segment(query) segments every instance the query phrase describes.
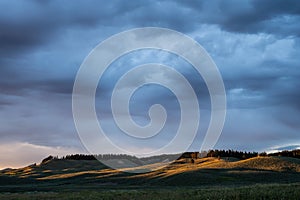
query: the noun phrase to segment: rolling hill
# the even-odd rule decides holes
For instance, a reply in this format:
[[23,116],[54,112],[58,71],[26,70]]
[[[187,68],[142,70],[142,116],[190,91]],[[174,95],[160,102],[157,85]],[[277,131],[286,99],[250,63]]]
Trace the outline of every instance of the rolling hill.
[[[208,158],[195,159],[195,163],[187,163],[185,159],[178,160],[163,168],[146,173],[137,174],[124,172],[108,168],[96,160],[73,160],[57,159],[49,160],[40,164],[17,169],[7,169],[0,171],[0,191],[25,191],[30,190],[39,191],[60,190],[64,189],[69,190],[76,188],[107,188],[122,187],[126,188],[130,187],[134,188],[147,187],[174,186],[199,186],[203,187],[212,186],[220,186],[225,185],[229,186],[244,185],[249,185],[261,183],[296,183],[300,182],[300,160],[295,158],[281,157],[256,157],[244,160],[239,160],[235,158],[218,158],[210,157]],[[150,166],[145,166],[151,168],[155,168],[155,164]],[[134,170],[134,168],[126,170]]]

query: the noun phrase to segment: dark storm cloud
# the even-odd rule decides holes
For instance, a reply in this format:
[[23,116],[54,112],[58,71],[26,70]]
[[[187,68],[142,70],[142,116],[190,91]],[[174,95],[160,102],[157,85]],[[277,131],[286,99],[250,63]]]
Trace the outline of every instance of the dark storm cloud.
[[[295,1],[282,1],[278,0],[274,1],[260,1],[254,0],[256,1],[250,1],[248,7],[240,9],[240,6],[235,6],[232,10],[232,5],[229,5],[224,2],[222,7],[225,11],[224,15],[228,13],[225,12],[229,10],[227,18],[221,25],[224,29],[231,31],[252,33],[263,32],[278,34],[289,35],[294,35],[299,36],[300,32],[298,18],[299,20],[300,8],[299,4]],[[281,25],[278,27],[279,23]]]
[[[239,147],[251,150],[264,148],[281,142],[286,136],[298,141],[299,120],[300,108],[299,88],[300,84],[299,64],[300,50],[300,4],[296,1],[191,1],[75,1],[0,1],[0,115],[4,125],[0,129],[1,141],[18,141],[47,146],[59,146],[78,145],[78,140],[72,119],[71,102],[71,94],[76,72],[84,58],[99,42],[116,33],[135,27],[154,26],[169,28],[188,34],[201,43],[216,62],[224,79],[229,104],[228,117],[223,135],[223,146],[230,148]],[[159,54],[139,55],[134,59],[126,57],[120,65],[124,71],[137,64],[134,60],[145,58],[144,62],[158,62],[173,66],[177,64],[177,70],[189,79],[199,98],[201,109],[210,107],[208,92],[201,78],[192,70],[188,69],[174,57],[165,57]],[[137,94],[135,101],[139,103],[130,107],[134,117],[141,122],[148,122],[147,110],[157,99],[170,109],[171,116],[178,111],[178,104],[170,93],[149,88]],[[114,74],[106,77],[97,95],[105,100],[110,97],[113,81],[118,77]],[[108,129],[111,129],[111,120],[107,118]],[[254,142],[249,147],[249,141]],[[176,84],[177,82],[166,76]],[[268,139],[267,143],[260,143]]]
[[273,84],[272,90],[267,94],[269,99],[271,100],[270,102],[274,103],[279,106],[282,106],[289,105],[289,107],[292,107],[300,111],[300,95],[298,91],[300,86],[299,77],[299,76],[295,77],[283,77],[275,82]]
[[5,80],[0,80],[0,88],[1,94],[16,95],[22,96],[27,94],[33,91],[39,91],[51,93],[62,94],[66,94],[70,95],[72,92],[74,80],[72,79],[59,79],[37,80],[31,80],[18,79],[11,81]]
[[10,53],[17,52],[21,51],[29,47],[34,46],[40,44],[45,41],[50,39],[49,36],[55,31],[57,26],[55,22],[50,16],[48,18],[45,9],[43,13],[43,10],[36,4],[32,2],[19,1],[20,5],[15,7],[14,2],[2,2],[0,16],[0,39],[1,55],[9,55]]
[[38,83],[38,88],[44,91],[47,91],[51,93],[64,94],[71,94],[73,89],[74,80],[62,79],[60,80],[51,80],[45,81]]
[[[245,33],[245,32],[254,33],[265,32],[275,34],[282,34],[283,30],[285,35],[297,35],[298,28],[297,23],[290,24],[299,14],[299,5],[293,1],[250,1],[240,4],[236,1],[225,2],[221,1],[204,2],[198,1],[161,1],[153,2],[149,1],[119,2],[109,3],[102,1],[96,1],[91,4],[81,1],[74,4],[67,1],[21,1],[18,6],[14,6],[14,2],[2,3],[1,10],[0,26],[1,30],[0,44],[1,50],[1,59],[5,59],[4,55],[18,53],[25,49],[51,42],[64,30],[78,26],[85,28],[94,27],[98,25],[104,26],[160,26],[167,27],[186,32],[195,30],[200,24],[216,24],[225,30],[229,31]],[[23,90],[23,88],[28,88],[47,89],[46,83],[50,84],[47,88],[51,91],[55,91],[58,85],[55,80],[51,84],[51,81],[40,83],[29,80],[22,81],[24,75],[16,73],[16,69],[9,70],[10,66],[1,66],[1,74],[5,74],[12,73],[14,83],[6,82],[1,84],[3,91],[14,90]],[[250,90],[258,90],[267,87],[278,76],[270,75],[264,76],[254,75],[254,77],[243,77],[243,87]],[[228,82],[229,88],[238,86],[242,82],[240,77],[235,76]],[[60,91],[69,91],[69,85],[68,88]],[[63,83],[60,87],[65,88]],[[43,85],[37,88],[36,85]]]
[[[99,26],[118,26],[121,16],[125,13],[131,10],[139,7],[142,3],[138,3],[115,2],[118,4],[110,4],[104,1],[94,1],[89,3],[85,1],[77,1],[75,5],[69,1],[10,1],[4,2],[3,0],[0,4],[0,81],[1,83],[0,88],[1,92],[10,94],[19,95],[29,90],[47,90],[50,92],[64,92],[71,93],[72,83],[73,80],[67,83],[65,80],[58,80],[54,77],[51,78],[46,75],[36,75],[32,73],[23,73],[32,70],[32,55],[39,51],[39,47],[43,51],[48,50],[42,47],[53,43],[57,43],[56,39],[64,35],[66,31],[74,29],[87,29]],[[44,65],[43,61],[49,60],[45,59],[36,64],[40,69]],[[57,58],[57,62],[52,63],[52,65],[63,65],[58,62],[64,58]],[[103,27],[104,31],[100,31],[98,35],[104,34],[102,33],[108,30]],[[24,63],[23,60],[30,60]],[[79,64],[83,60],[78,60]]]
[[135,1],[131,2],[115,1],[109,3],[104,1],[77,1],[75,4],[69,1],[18,1],[16,7],[14,1],[2,2],[0,8],[0,48],[2,56],[49,42],[59,34],[59,30],[66,29],[73,26],[94,27],[100,24],[107,27],[124,26],[160,26],[174,29],[180,31],[187,32],[192,31],[202,24],[216,24],[228,31],[247,33],[256,33],[263,32],[282,35],[299,35],[299,21],[300,5],[295,1],[249,1],[241,3],[237,1],[213,1],[209,2],[191,1]]
[[294,36],[300,36],[300,24],[299,20],[300,10],[300,6],[298,2],[292,0],[286,1],[274,0],[276,1],[268,0],[263,1],[255,0],[245,1],[241,2],[236,0],[232,1],[210,1],[206,2],[186,1],[178,1],[178,3],[189,8],[193,11],[191,15],[188,19],[195,19],[199,23],[214,24],[218,25],[223,29],[230,32],[247,33],[271,33],[271,34],[287,36],[289,35]]
[[300,86],[300,82],[299,79],[300,75],[298,71],[299,65],[295,67],[293,63],[277,61],[265,61],[258,65],[259,69],[245,74],[237,74],[238,76],[233,77],[231,81],[225,80],[228,89],[237,88],[242,88],[249,91],[249,92],[253,97],[256,94],[260,96],[262,101],[262,105],[258,102],[254,105],[258,106],[271,106],[278,105],[276,106],[288,105],[294,108],[299,110],[300,106],[300,97],[297,91]]
[[255,77],[242,77],[236,78],[232,80],[224,80],[229,97],[236,92],[236,100],[232,100],[228,102],[230,108],[257,108],[275,106],[281,107],[283,106],[287,106],[300,111],[300,96],[298,92],[298,88],[300,87],[299,76],[286,77],[284,76],[267,76],[264,78],[259,76]]
[[121,20],[117,17],[124,13],[137,7],[136,3],[116,2],[118,4],[110,4],[104,1],[78,1],[75,3],[68,1],[15,1],[0,2],[0,48],[2,56],[9,53],[18,52],[34,46],[40,45],[46,42],[51,42],[54,37],[58,36],[54,34],[59,34],[59,30],[74,26],[92,27],[100,23],[103,26],[110,26],[116,19]]

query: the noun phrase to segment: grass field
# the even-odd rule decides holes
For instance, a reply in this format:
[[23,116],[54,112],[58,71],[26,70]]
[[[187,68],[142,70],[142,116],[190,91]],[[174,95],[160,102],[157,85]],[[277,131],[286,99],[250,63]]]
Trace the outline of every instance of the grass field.
[[226,187],[200,188],[172,188],[140,189],[133,189],[125,190],[127,189],[111,190],[112,189],[96,191],[98,190],[91,190],[56,192],[35,192],[13,193],[4,193],[0,194],[0,199],[6,200],[15,199],[26,199],[30,200],[35,199],[84,199],[122,199],[126,200],[139,199],[147,200],[148,199],[175,199],[173,200],[180,199],[206,199],[204,200],[212,199],[233,200],[242,199],[240,200],[249,199],[279,199],[298,200],[300,197],[300,184],[270,184],[266,185],[260,185],[237,187]]

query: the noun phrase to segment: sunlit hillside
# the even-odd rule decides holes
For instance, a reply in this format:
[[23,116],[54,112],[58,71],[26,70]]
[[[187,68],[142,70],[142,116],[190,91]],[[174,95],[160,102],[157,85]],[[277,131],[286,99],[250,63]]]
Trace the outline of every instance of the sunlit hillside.
[[[224,158],[219,158],[210,157],[196,159],[193,164],[186,159],[181,159],[174,162],[163,168],[158,169],[148,173],[137,174],[124,172],[109,168],[102,164],[96,160],[74,160],[54,159],[39,164],[17,169],[6,169],[1,171],[0,180],[1,185],[0,189],[5,190],[5,188],[15,187],[18,183],[18,188],[27,187],[28,184],[38,184],[40,190],[47,189],[50,185],[52,188],[64,186],[65,187],[99,187],[108,186],[112,187],[116,186],[129,186],[133,187],[166,185],[193,186],[217,185],[221,184],[234,185],[239,184],[244,185],[262,183],[291,183],[300,181],[300,160],[295,158],[281,157],[258,157],[242,160],[228,157]],[[148,166],[146,164],[144,167],[155,169],[155,163]],[[129,171],[135,169],[125,168]]]

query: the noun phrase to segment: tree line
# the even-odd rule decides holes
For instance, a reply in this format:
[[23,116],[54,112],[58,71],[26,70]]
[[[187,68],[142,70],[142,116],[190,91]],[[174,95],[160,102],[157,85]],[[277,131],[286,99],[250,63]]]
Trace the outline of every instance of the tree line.
[[[206,153],[206,157],[234,157],[240,159],[246,159],[254,157],[258,157],[256,156],[261,155],[257,152],[248,152],[244,151],[228,150],[210,150]],[[205,151],[204,154],[205,156]]]
[[[97,159],[101,160],[120,159],[124,159],[129,160],[136,163],[140,163],[141,161],[145,161],[155,159],[159,159],[160,157],[165,159],[170,158],[175,159],[177,158],[173,157],[180,154],[167,154],[149,157],[147,158],[138,158],[135,156],[124,154],[99,154],[95,155],[81,154],[72,154],[64,156],[63,156],[59,158],[58,156],[51,156],[51,155],[41,161],[44,163],[50,160],[97,160]],[[298,158],[300,159],[300,149],[294,150],[289,150],[291,151],[286,150],[278,152],[266,154],[268,153],[264,152],[259,153],[254,151],[252,152],[243,151],[229,150],[221,150],[215,149],[217,150],[202,151],[204,152],[199,153],[199,157],[234,157],[240,159],[246,159],[255,157],[260,156],[280,156]]]
[[229,150],[210,150],[207,152],[202,152],[201,154],[205,156],[203,157],[233,157],[241,159],[246,159],[259,156],[279,156],[296,158],[300,158],[300,149],[295,149],[297,150],[285,150],[273,153],[269,153],[263,152],[259,153],[254,151],[252,152],[241,151]]
[[95,155],[79,154],[70,154],[72,155],[67,155],[60,158],[60,159],[67,160],[95,160],[99,159],[102,160],[119,159],[136,160],[138,160],[139,159],[135,156],[124,154],[99,154]]
[[282,156],[287,157],[300,158],[300,149],[298,149],[289,151],[285,150],[280,152],[271,153],[267,155],[271,156]]

